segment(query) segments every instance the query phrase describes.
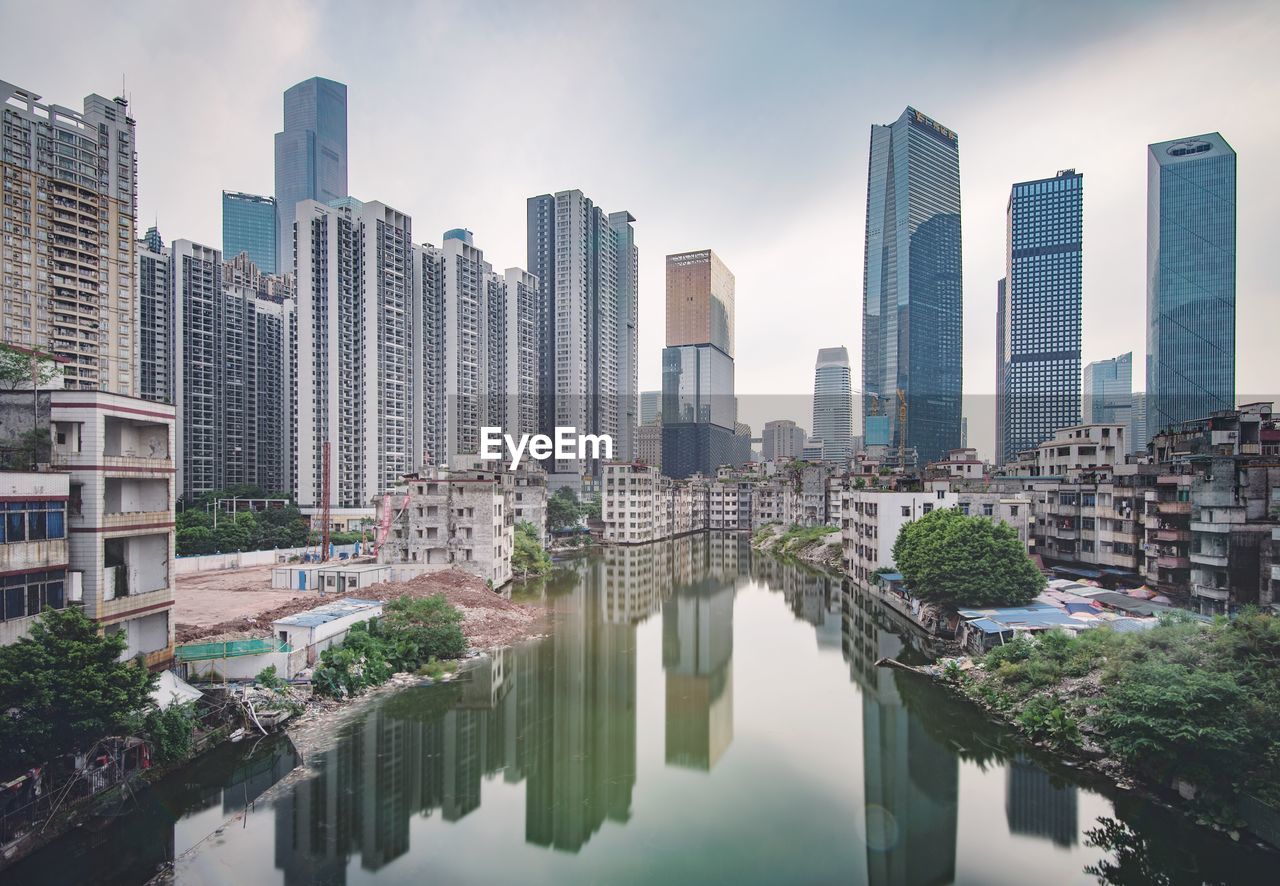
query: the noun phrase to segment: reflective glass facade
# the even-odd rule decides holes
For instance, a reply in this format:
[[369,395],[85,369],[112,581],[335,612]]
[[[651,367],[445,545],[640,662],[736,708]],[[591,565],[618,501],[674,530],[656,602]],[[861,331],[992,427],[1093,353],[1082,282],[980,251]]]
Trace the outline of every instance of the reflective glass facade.
[[222,197],[223,255],[229,260],[244,251],[263,274],[276,274],[276,207],[275,198],[235,192],[223,191]]
[[750,457],[749,438],[735,435],[737,407],[734,392],[734,362],[727,354],[710,343],[664,348],[662,355],[662,441],[663,473],[674,478],[682,478],[694,473],[713,475],[720,465],[745,463]]
[[327,204],[348,195],[347,159],[347,88],[344,84],[318,77],[297,84],[284,92],[284,129],[275,135],[275,197],[277,208],[277,267],[282,273],[292,270],[293,228],[297,203],[311,199]]
[[1152,435],[1167,427],[1234,406],[1235,394],[1236,153],[1218,132],[1148,146],[1147,301],[1147,360],[1148,430]]
[[[864,277],[863,328],[863,416],[873,415],[873,397],[881,397],[881,414],[888,414],[891,443],[896,446],[904,432],[906,447],[915,447],[921,459],[934,460],[960,443],[962,372],[962,275],[958,138],[955,132],[909,107],[893,124],[872,126],[869,169]],[[900,428],[897,391],[901,390],[907,402],[906,428]]]
[[1080,423],[1082,215],[1083,178],[1072,169],[1051,178],[1013,184],[1007,210],[1006,276],[1003,288],[1003,304],[998,310],[1005,326],[998,340],[1005,363],[1003,374],[1003,456],[1006,462],[1016,454],[1053,437],[1055,430]]
[[812,419],[813,436],[823,441],[823,460],[845,464],[853,456],[853,406],[850,362],[846,347],[820,349],[816,360]]
[[1083,377],[1083,422],[1090,423],[1123,424],[1131,428],[1132,402],[1132,353],[1127,353],[1114,358],[1090,363],[1085,367]]

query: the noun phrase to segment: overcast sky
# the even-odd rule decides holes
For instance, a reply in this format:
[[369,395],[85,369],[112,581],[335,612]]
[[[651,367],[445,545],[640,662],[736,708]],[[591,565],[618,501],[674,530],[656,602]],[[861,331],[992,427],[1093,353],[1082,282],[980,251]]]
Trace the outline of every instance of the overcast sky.
[[[2,2],[6,30],[32,39],[7,40],[0,77],[77,109],[84,94],[128,95],[138,126],[141,230],[158,218],[163,236],[221,245],[220,190],[273,192],[273,134],[281,128],[283,89],[315,74],[343,81],[349,88],[349,181],[354,197],[385,202],[412,215],[416,241],[437,243],[446,228],[467,227],[496,268],[525,264],[525,200],[529,195],[578,187],[607,210],[633,212],[641,255],[641,388],[657,388],[664,329],[663,255],[713,247],[737,278],[737,389],[742,395],[808,395],[819,347],[848,346],[857,387],[869,125],[893,121],[909,103],[959,133],[963,211],[966,391],[971,441],[989,452],[993,433],[980,397],[994,392],[994,291],[1004,265],[1004,212],[1010,184],[1076,167],[1085,181],[1084,361],[1134,351],[1136,388],[1144,385],[1146,144],[1217,129],[1239,153],[1238,390],[1244,396],[1274,392],[1280,327],[1276,262],[1280,192],[1280,4],[1264,2],[1047,2],[937,3],[701,2],[180,3]],[[791,417],[809,426],[802,396],[743,407],[756,432],[764,418]]]

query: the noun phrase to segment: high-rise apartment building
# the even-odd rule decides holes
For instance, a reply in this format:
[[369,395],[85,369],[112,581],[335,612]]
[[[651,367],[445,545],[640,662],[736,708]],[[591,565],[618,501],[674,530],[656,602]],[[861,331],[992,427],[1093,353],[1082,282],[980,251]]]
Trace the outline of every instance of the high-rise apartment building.
[[1215,411],[1235,407],[1236,247],[1236,153],[1219,133],[1214,133],[1153,144],[1148,148],[1147,239],[1147,343],[1146,388],[1148,399],[1147,425],[1152,435],[1182,422],[1202,418]]
[[[962,273],[958,136],[954,132],[909,106],[893,124],[873,125],[871,133],[864,266],[863,339],[863,416],[869,442],[872,429],[865,419],[869,415],[887,415],[891,445],[897,447],[904,432],[906,447],[916,449],[922,461],[935,460],[959,444],[962,380]],[[907,403],[906,426],[900,429],[897,391],[901,391]]]
[[1087,424],[1122,424],[1131,429],[1133,397],[1132,386],[1132,352],[1114,358],[1092,362],[1085,367],[1083,375],[1083,421]]
[[610,213],[608,218],[610,227],[616,242],[616,272],[618,324],[617,358],[618,404],[619,415],[615,457],[630,460],[636,457],[635,430],[639,423],[638,356],[639,332],[638,248],[635,243],[634,218],[628,211]]
[[410,217],[382,203],[345,199],[330,205],[308,200],[296,206],[297,273],[296,366],[292,407],[296,412],[297,451],[293,469],[298,505],[314,510],[322,501],[324,443],[329,443],[329,485],[331,509],[368,509],[375,496],[397,487],[403,475],[422,464],[416,425],[415,320],[421,317],[415,301],[415,272]]
[[[290,370],[293,302],[279,303],[262,297],[252,289],[228,283],[223,277],[224,264],[219,250],[180,239],[167,250],[171,274],[174,340],[171,369],[173,402],[177,408],[177,493],[188,501],[202,494],[241,485],[257,486],[268,492],[290,491],[292,482],[287,470],[293,435],[286,391]],[[159,338],[159,332],[143,324],[139,341],[143,352],[153,349],[148,340]]]
[[[638,406],[622,402],[635,397],[636,359],[634,328],[624,329],[634,311],[638,253],[634,243],[633,217],[627,212],[605,213],[580,191],[570,190],[527,199],[527,237],[528,269],[538,280],[541,324],[539,422],[541,432],[551,434],[556,426],[576,428],[579,434],[610,434],[615,444],[614,457],[624,456],[618,441],[633,439],[632,430],[622,425],[637,418]],[[578,484],[584,474],[597,475],[599,464],[574,460],[555,460],[548,480],[554,485]]]
[[802,455],[807,435],[804,429],[798,427],[794,421],[783,419],[765,422],[762,433],[762,459],[767,462],[776,459],[799,459]]
[[1001,465],[1005,462],[1006,440],[1005,409],[1007,393],[1008,348],[1006,318],[1006,297],[1007,279],[1002,277],[997,283],[996,302],[997,307],[995,339],[996,345],[995,414],[995,464]]
[[136,277],[137,285],[135,325],[138,331],[136,374],[139,397],[156,402],[174,403],[173,372],[175,327],[173,314],[172,265],[169,249],[164,245],[158,229],[152,226],[136,245],[137,265]]
[[816,361],[813,406],[813,435],[823,440],[823,460],[846,466],[853,453],[853,412],[851,370],[848,352],[845,347],[819,349]]
[[709,249],[666,256],[666,343],[668,347],[709,343],[734,358],[735,277],[716,254]]
[[1069,168],[1050,178],[1013,184],[1007,207],[1006,275],[1001,306],[997,309],[1004,325],[996,346],[1003,351],[1003,441],[1002,463],[1052,437],[1057,429],[1080,423],[1080,385],[1083,176]]
[[263,274],[277,274],[277,214],[275,198],[223,190],[222,195],[222,249],[224,255],[229,261],[244,252]]
[[283,101],[283,130],[275,135],[275,200],[277,216],[277,247],[274,267],[281,272],[290,272],[293,268],[295,207],[300,201],[313,200],[326,204],[348,195],[347,156],[347,86],[318,76],[299,83],[285,91]]
[[4,268],[0,301],[0,341],[62,358],[66,387],[131,395],[138,389],[134,374],[137,172],[135,126],[124,98],[85,97],[82,111],[40,102],[40,95],[0,80],[0,204],[3,214],[3,237],[0,241],[0,266]]

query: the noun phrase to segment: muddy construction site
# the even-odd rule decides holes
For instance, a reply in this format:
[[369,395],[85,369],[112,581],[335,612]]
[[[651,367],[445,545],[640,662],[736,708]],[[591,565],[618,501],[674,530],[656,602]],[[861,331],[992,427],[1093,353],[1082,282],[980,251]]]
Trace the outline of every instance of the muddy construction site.
[[[178,578],[174,620],[176,644],[271,635],[271,622],[283,617],[302,612],[335,600],[333,596],[270,587],[271,566],[185,575]],[[463,613],[462,630],[473,649],[492,649],[542,634],[543,616],[541,608],[514,603],[489,589],[480,578],[460,570],[446,570],[417,577],[409,581],[377,583],[347,596],[385,601],[405,596],[425,597],[442,594]]]

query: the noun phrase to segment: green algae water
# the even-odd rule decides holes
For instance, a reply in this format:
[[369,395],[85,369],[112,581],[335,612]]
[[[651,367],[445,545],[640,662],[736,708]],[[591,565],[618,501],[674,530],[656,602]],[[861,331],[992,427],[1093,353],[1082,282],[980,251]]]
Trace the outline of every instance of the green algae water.
[[[181,884],[658,883],[1050,884],[1063,883],[1273,883],[1280,858],[1191,825],[1184,817],[1036,757],[1013,735],[914,674],[873,666],[883,656],[921,662],[925,651],[894,614],[840,579],[751,551],[747,535],[714,533],[592,555],[571,564],[532,596],[550,612],[551,634],[484,659],[455,682],[388,692],[344,722],[291,780],[266,791],[294,763],[287,741],[200,762],[166,796],[111,824],[113,839],[73,835],[1,876],[11,883],[144,882],[158,862],[177,856],[174,879]],[[230,814],[249,812],[216,832]]]

